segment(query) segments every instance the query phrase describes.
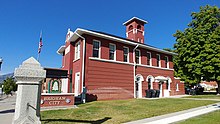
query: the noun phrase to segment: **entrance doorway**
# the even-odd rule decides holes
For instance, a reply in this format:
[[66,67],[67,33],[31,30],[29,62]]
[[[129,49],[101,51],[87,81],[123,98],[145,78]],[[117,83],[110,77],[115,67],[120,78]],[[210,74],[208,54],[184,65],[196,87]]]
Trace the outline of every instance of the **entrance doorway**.
[[80,94],[80,72],[79,72],[75,74],[75,89],[74,87],[75,91],[74,89],[75,96],[81,95]]
[[142,98],[142,83],[143,79],[142,75],[137,75],[135,81],[135,98]]
[[163,83],[161,80],[158,84],[159,86],[158,85],[160,92],[159,98],[160,97],[162,97],[162,93],[163,89],[162,91]]

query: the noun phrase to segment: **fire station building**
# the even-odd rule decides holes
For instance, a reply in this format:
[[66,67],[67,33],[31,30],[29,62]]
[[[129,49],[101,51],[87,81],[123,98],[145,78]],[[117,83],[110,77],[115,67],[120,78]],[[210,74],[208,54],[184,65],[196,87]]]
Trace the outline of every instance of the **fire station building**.
[[61,46],[57,52],[64,57],[62,57],[62,70],[68,70],[68,93],[74,93],[75,97],[82,96],[85,92],[87,101],[94,100],[103,100],[120,99],[139,98],[146,97],[145,91],[149,89],[154,89],[160,91],[159,97],[168,97],[174,95],[181,95],[185,93],[184,88],[184,84],[179,79],[174,77],[174,72],[172,58],[177,54],[148,45],[144,43],[144,33],[145,35],[144,25],[148,22],[136,17],[134,17],[122,24],[126,27],[126,38],[121,37],[102,32],[77,28],[74,32],[69,29],[66,36],[65,45]]

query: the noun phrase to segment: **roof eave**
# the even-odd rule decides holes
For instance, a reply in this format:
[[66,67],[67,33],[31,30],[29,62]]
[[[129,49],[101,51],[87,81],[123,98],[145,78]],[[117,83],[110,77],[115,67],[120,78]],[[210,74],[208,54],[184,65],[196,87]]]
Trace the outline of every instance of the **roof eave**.
[[122,24],[125,25],[134,19],[136,19],[144,23],[145,24],[149,23],[148,22],[144,20],[137,17],[133,17],[127,21]]
[[64,45],[60,47],[57,51],[58,54],[62,55],[62,54],[65,50],[66,46]]

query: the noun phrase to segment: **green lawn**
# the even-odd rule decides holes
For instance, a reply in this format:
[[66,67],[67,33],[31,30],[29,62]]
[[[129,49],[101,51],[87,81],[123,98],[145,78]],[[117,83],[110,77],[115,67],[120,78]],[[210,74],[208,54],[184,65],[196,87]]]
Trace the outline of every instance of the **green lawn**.
[[188,109],[196,107],[211,104],[216,102],[212,101],[198,101],[182,99],[156,99],[152,100],[140,99],[132,99],[128,100],[124,100],[102,101],[97,101],[79,105],[78,108],[73,109],[61,110],[57,110],[45,111],[41,112],[41,119],[43,124],[61,124],[66,123],[64,124],[71,123],[94,123],[92,124],[99,123],[114,123],[114,124],[132,121],[135,120],[161,115],[169,113]]
[[220,95],[196,95],[192,96],[187,96],[183,98],[194,98],[207,99],[219,99],[220,101]]
[[217,111],[203,115],[193,118],[186,120],[175,124],[219,124],[220,122],[220,110]]

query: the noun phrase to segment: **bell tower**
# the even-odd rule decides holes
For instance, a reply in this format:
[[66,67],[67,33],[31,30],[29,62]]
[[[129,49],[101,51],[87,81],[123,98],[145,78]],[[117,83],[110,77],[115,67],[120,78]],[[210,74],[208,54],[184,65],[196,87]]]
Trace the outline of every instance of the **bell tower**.
[[147,24],[147,21],[141,19],[136,17],[134,17],[124,23],[122,24],[126,26],[126,38],[132,40],[136,41],[137,42],[144,43],[144,24]]

